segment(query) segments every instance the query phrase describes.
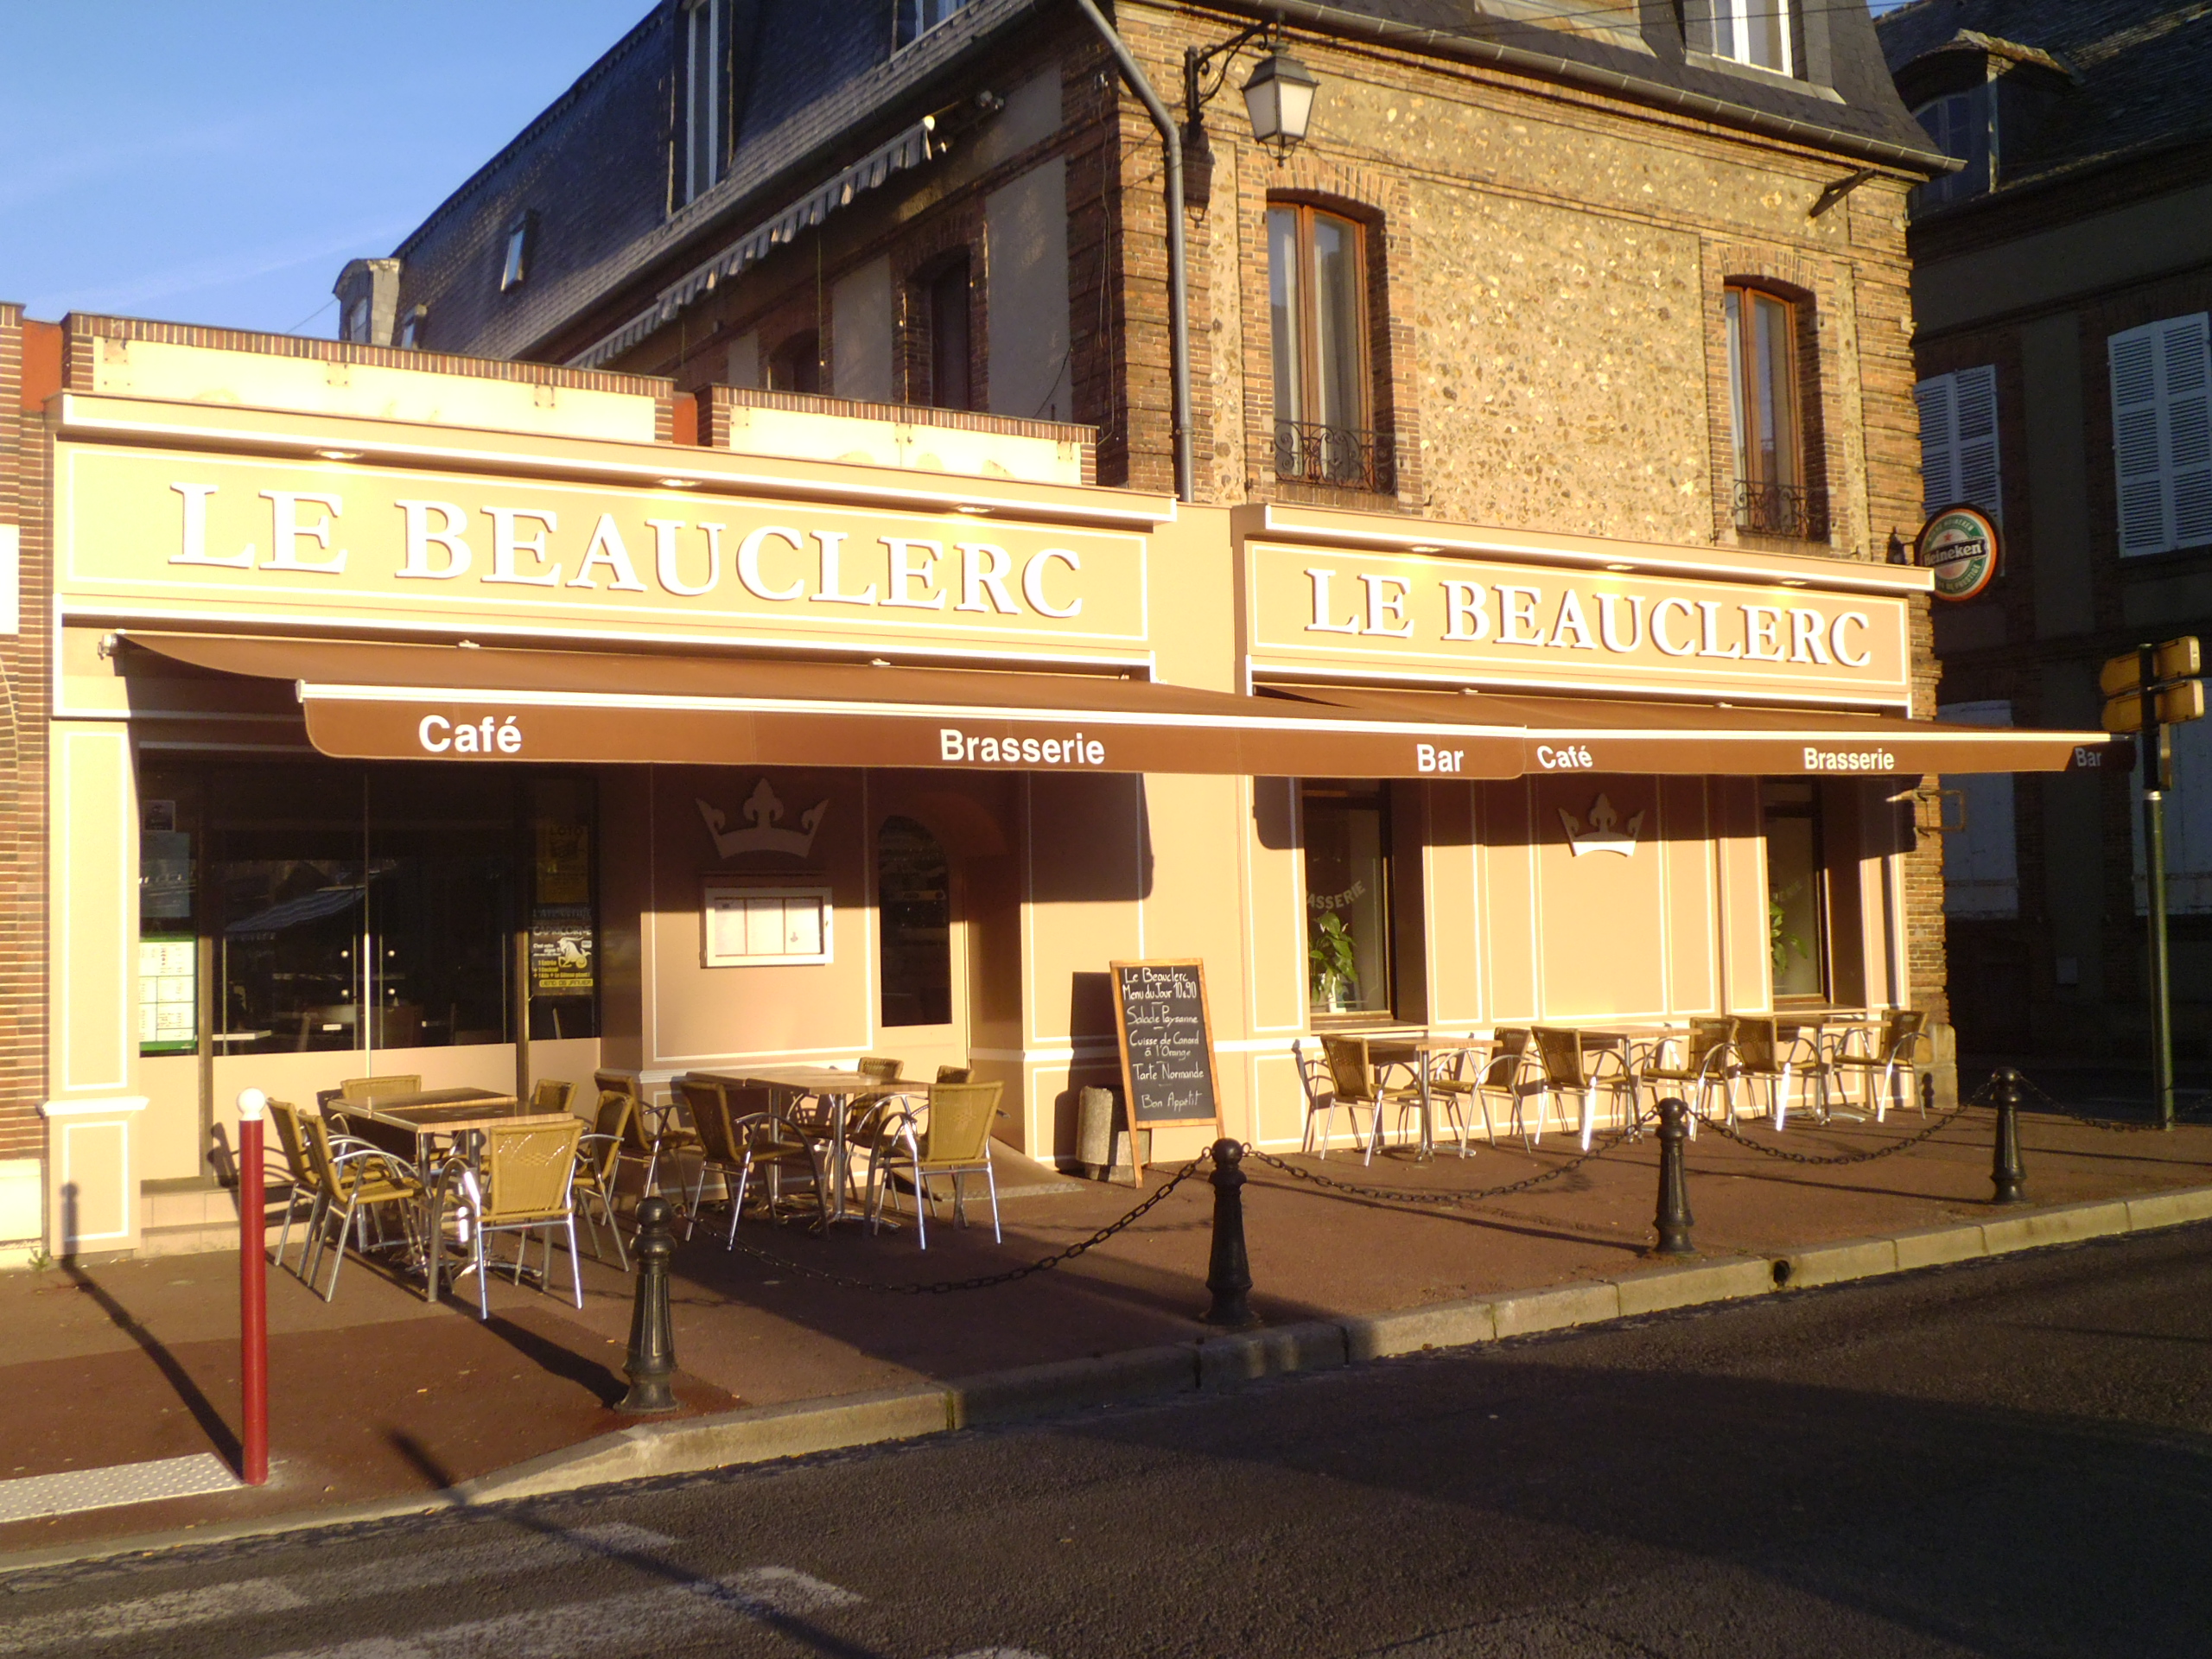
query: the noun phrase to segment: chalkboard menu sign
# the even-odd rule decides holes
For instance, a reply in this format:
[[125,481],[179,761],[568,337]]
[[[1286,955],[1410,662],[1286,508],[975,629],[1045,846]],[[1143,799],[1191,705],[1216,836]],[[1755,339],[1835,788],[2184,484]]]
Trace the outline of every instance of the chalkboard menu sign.
[[1216,1123],[1217,1117],[1209,1012],[1201,961],[1190,959],[1110,963],[1127,1113],[1132,1128]]

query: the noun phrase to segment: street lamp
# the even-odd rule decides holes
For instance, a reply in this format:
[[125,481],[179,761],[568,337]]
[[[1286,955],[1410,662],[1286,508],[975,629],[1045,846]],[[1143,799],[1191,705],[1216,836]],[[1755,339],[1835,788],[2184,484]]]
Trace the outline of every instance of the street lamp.
[[1255,67],[1243,86],[1243,92],[1255,141],[1274,149],[1279,161],[1307,136],[1319,81],[1306,67],[1278,48]]

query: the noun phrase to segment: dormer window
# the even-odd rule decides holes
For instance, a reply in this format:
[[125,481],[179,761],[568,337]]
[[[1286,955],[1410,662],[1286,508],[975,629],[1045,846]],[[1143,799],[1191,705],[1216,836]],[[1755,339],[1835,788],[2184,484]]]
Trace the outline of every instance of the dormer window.
[[1795,74],[1790,43],[1791,23],[1789,0],[1713,0],[1713,50],[1717,55],[1785,75]]
[[1965,163],[1960,170],[1915,189],[1912,206],[1923,209],[1983,194],[1992,187],[1997,140],[1995,83],[1985,81],[1965,91],[1934,99],[1915,111],[1916,117],[1942,152]]
[[894,35],[894,50],[912,44],[923,35],[945,22],[968,3],[969,0],[898,0],[895,11]]
[[533,249],[535,215],[525,213],[512,223],[507,233],[499,288],[502,292],[511,291],[522,284],[528,276]]
[[729,0],[688,0],[682,11],[683,118],[677,169],[678,206],[685,205],[708,191],[722,176],[727,147],[725,113],[728,101]]

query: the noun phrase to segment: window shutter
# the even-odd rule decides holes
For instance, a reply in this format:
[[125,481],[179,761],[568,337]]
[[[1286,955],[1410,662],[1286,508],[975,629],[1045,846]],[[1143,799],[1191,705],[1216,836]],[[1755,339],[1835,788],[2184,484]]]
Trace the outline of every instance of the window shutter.
[[1969,502],[2001,521],[2001,505],[1994,365],[1982,365],[1952,375],[1955,447],[1953,501]]
[[[2016,918],[2019,912],[2015,779],[2010,773],[1985,773],[1943,777],[1941,785],[1961,792],[1966,817],[1965,830],[1943,835],[1942,855],[1946,913],[1955,916]],[[1942,705],[1937,717],[1945,721],[1987,726],[2012,726],[2013,714],[2008,699]]]
[[1923,479],[1923,516],[1931,516],[1937,509],[1957,501],[1955,405],[1955,376],[1946,374],[1919,382],[1915,391],[1919,409]]
[[2120,549],[2123,555],[2149,554],[2212,541],[2212,385],[2209,385],[2207,313],[2163,321],[2113,335],[2108,341]]
[[2167,435],[2167,462],[2171,478],[2172,544],[2182,548],[2212,543],[2212,357],[2208,357],[2208,315],[2200,313],[2159,325]]

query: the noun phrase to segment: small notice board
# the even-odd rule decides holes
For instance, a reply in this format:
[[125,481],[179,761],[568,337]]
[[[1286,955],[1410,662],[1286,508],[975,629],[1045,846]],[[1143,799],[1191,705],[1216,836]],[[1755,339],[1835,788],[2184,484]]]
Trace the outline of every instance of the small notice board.
[[1212,1058],[1210,1015],[1201,960],[1179,959],[1109,963],[1126,1109],[1131,1130],[1218,1122],[1218,1109]]

